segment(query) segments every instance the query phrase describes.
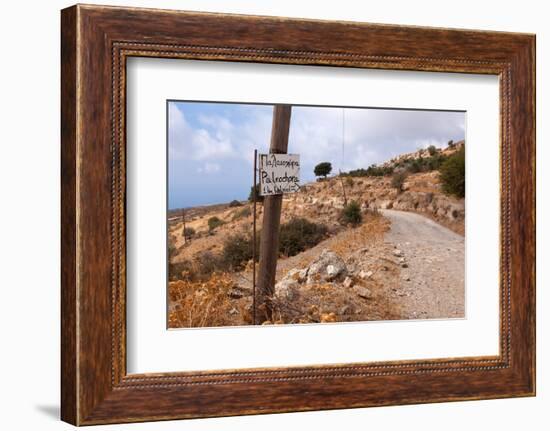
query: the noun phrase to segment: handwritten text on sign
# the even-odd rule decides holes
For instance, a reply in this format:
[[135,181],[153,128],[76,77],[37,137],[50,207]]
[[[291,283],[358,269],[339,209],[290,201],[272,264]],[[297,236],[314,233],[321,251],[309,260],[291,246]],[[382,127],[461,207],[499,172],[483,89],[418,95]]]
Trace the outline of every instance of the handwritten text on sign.
[[299,154],[260,154],[259,157],[260,166],[259,170],[260,178],[260,195],[264,196],[269,195],[273,195],[287,193],[293,193],[299,191],[299,181],[300,159]]

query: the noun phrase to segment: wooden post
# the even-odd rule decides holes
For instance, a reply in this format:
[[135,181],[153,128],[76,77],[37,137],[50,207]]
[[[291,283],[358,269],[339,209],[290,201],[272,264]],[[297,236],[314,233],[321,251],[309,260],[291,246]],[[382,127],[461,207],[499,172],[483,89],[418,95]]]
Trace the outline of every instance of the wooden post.
[[257,324],[256,309],[256,239],[257,231],[256,227],[257,207],[257,148],[254,151],[253,176],[253,234],[252,255],[253,265],[252,284],[253,289],[252,306],[253,324]]
[[[272,321],[272,306],[271,299],[274,294],[274,289],[278,252],[280,219],[282,204],[282,194],[276,195],[265,196],[263,203],[263,221],[260,242],[260,255],[258,275],[258,310],[255,323],[260,324],[266,320]],[[274,105],[273,118],[270,148],[270,153],[283,154],[287,153],[291,111],[291,105]]]
[[341,184],[343,191],[344,202],[344,206],[347,206],[347,199],[346,192],[343,179],[341,170],[339,171],[339,175],[341,183]]
[[186,226],[185,215],[185,210],[186,209],[182,208],[182,214],[183,226],[183,230],[184,244],[188,243],[187,242]]

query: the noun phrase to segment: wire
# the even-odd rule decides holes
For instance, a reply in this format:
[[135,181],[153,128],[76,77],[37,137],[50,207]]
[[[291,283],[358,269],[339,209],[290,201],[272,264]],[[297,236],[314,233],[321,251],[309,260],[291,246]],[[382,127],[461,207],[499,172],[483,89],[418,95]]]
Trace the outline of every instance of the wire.
[[342,158],[340,168],[341,172],[344,166],[345,152],[345,108],[342,108]]

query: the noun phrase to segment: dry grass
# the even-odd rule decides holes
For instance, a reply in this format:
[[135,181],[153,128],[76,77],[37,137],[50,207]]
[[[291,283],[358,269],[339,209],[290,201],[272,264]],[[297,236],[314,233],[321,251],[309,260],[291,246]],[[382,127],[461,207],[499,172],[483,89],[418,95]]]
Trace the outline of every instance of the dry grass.
[[353,241],[350,241],[348,238],[344,237],[339,241],[335,241],[330,245],[330,249],[342,256],[345,256],[357,249],[357,244],[367,245],[371,243],[379,241],[383,237],[384,233],[388,231],[391,223],[387,219],[377,212],[369,211],[363,214],[363,221],[361,225],[353,229],[352,233],[353,237]]
[[229,312],[232,308],[231,300],[229,294],[234,285],[233,279],[226,274],[215,273],[206,281],[196,282],[184,280],[180,280],[169,283],[169,299],[171,303],[171,310],[169,314],[169,328],[190,327],[201,327],[224,326],[232,324]]

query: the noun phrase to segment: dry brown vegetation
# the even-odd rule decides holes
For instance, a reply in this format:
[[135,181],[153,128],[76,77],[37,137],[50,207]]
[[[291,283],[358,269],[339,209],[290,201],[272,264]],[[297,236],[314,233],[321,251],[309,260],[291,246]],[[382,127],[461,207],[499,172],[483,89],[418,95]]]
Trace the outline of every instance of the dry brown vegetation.
[[[364,214],[362,224],[356,228],[348,229],[299,255],[293,257],[280,259],[277,279],[281,278],[283,273],[291,267],[306,267],[311,264],[322,248],[326,247],[344,257],[350,265],[366,259],[374,274],[366,280],[352,275],[353,286],[345,287],[340,284],[319,282],[302,287],[298,294],[291,298],[277,295],[272,298],[274,309],[273,321],[267,321],[263,324],[356,322],[357,321],[398,319],[399,315],[399,306],[388,293],[391,285],[396,283],[399,276],[399,266],[390,259],[381,258],[382,255],[391,255],[391,248],[382,244],[383,237],[389,226],[389,221],[376,212],[370,211]],[[250,266],[240,273],[221,273],[215,272],[205,278],[189,277],[189,273],[183,272],[180,279],[169,282],[169,298],[170,302],[169,321],[169,328],[228,326],[247,325],[252,323],[251,303],[252,305],[251,272]],[[362,288],[366,288],[369,293],[368,297],[361,296],[356,293]],[[209,265],[204,260],[202,265]]]
[[230,312],[232,305],[230,295],[231,289],[235,286],[232,278],[226,274],[215,273],[206,281],[177,280],[169,283],[168,289],[169,299],[173,305],[169,314],[169,328],[188,327],[201,327],[224,326],[233,325]]

